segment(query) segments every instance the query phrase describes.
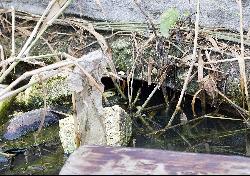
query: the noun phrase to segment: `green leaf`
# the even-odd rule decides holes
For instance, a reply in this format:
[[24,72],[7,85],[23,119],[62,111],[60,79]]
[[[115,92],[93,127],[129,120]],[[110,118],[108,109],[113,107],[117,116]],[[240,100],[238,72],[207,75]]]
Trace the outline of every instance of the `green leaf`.
[[163,36],[168,37],[169,35],[169,31],[171,27],[175,25],[179,17],[179,13],[177,9],[175,8],[171,8],[169,9],[162,14],[160,18],[160,31]]

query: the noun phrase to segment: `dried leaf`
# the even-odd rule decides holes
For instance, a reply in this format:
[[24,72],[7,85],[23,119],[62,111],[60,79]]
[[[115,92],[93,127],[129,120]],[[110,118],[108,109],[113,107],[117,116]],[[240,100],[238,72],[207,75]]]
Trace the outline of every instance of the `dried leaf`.
[[217,86],[215,81],[212,77],[208,75],[209,76],[204,77],[203,81],[202,79],[203,87],[204,89],[209,96],[213,97],[213,99],[216,97],[217,93]]
[[46,18],[45,18],[43,23],[40,29],[41,32],[43,29],[47,24],[47,22],[48,22],[55,17],[56,14],[58,13],[68,0],[57,0],[52,6],[48,13]]
[[188,121],[186,114],[183,112],[181,112],[180,116],[180,120],[182,124],[186,124]]

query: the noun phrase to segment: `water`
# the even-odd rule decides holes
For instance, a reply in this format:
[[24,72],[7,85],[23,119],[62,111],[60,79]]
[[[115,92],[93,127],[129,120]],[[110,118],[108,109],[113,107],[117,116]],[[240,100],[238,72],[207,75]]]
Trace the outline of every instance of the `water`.
[[[155,94],[150,101],[146,109],[154,109],[149,111],[143,111],[142,116],[154,130],[147,130],[147,125],[143,124],[141,120],[138,118],[133,117],[134,120],[133,135],[131,142],[129,146],[132,147],[151,148],[187,152],[193,152],[217,154],[246,156],[249,155],[250,147],[248,137],[249,139],[249,131],[241,117],[237,114],[233,108],[228,105],[222,105],[223,109],[219,109],[206,104],[206,111],[204,116],[202,116],[201,104],[199,100],[196,101],[195,106],[195,111],[198,116],[194,118],[191,104],[192,100],[192,96],[188,95],[185,95],[183,103],[181,106],[182,110],[175,118],[173,122],[173,127],[163,133],[153,133],[164,128],[168,122],[176,106],[180,94],[181,93],[167,88],[166,92],[167,92],[169,103],[167,107],[165,103],[163,94],[161,90],[157,90]],[[146,82],[134,80],[134,92],[133,99],[140,87],[142,93],[139,97],[139,100],[135,106],[141,106],[145,101],[154,88],[155,85],[148,86]],[[113,97],[112,100],[117,99],[115,103],[119,102],[124,108],[124,105],[116,93],[116,97]],[[189,122],[185,125],[179,123],[183,122],[179,119],[184,116]],[[106,90],[112,88],[110,80],[108,80],[109,86],[105,86]],[[136,112],[135,107],[131,112]],[[231,109],[231,113],[225,110]],[[107,80],[103,80],[104,85]]]

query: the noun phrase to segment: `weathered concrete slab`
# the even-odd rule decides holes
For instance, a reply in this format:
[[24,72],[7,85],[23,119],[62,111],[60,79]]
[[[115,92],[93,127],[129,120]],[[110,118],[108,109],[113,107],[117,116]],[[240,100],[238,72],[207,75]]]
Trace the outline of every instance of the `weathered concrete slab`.
[[[88,17],[100,20],[115,21],[132,22],[145,22],[146,18],[135,4],[133,0],[104,0],[100,1],[101,5],[97,5],[97,0],[76,0],[78,1],[73,1],[71,5],[67,8],[65,13],[70,14],[74,14]],[[201,12],[200,25],[208,27],[223,27],[235,30],[239,30],[239,8],[235,0],[201,0]],[[191,14],[195,13],[196,9],[195,4],[197,0],[167,0],[169,1],[161,0],[141,0],[141,5],[144,10],[148,13],[153,20],[158,21],[160,14],[170,7],[175,7],[179,10],[181,15],[183,16],[184,12],[190,12]],[[12,6],[19,10],[41,15],[50,0],[0,0],[0,7],[9,8]],[[245,20],[244,27],[247,31],[250,23],[250,9],[249,0],[242,0],[243,4],[244,20]],[[194,20],[196,16],[192,15],[192,20]]]
[[223,175],[250,174],[250,158],[235,156],[212,155],[208,154],[190,153],[166,151],[152,149],[107,147],[99,146],[82,146],[70,156],[61,170],[59,175],[142,175],[140,174],[149,175],[158,175],[156,174],[172,175],[181,174],[179,175],[192,174],[214,174],[218,175],[223,174]]

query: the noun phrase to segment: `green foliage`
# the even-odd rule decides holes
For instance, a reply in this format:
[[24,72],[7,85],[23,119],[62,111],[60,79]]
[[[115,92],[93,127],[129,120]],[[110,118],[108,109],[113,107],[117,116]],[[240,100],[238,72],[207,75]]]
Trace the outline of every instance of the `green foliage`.
[[179,13],[177,9],[175,8],[171,8],[167,10],[161,15],[160,22],[160,31],[162,35],[168,38],[169,36],[169,32],[170,28],[174,26],[176,23],[179,17]]

